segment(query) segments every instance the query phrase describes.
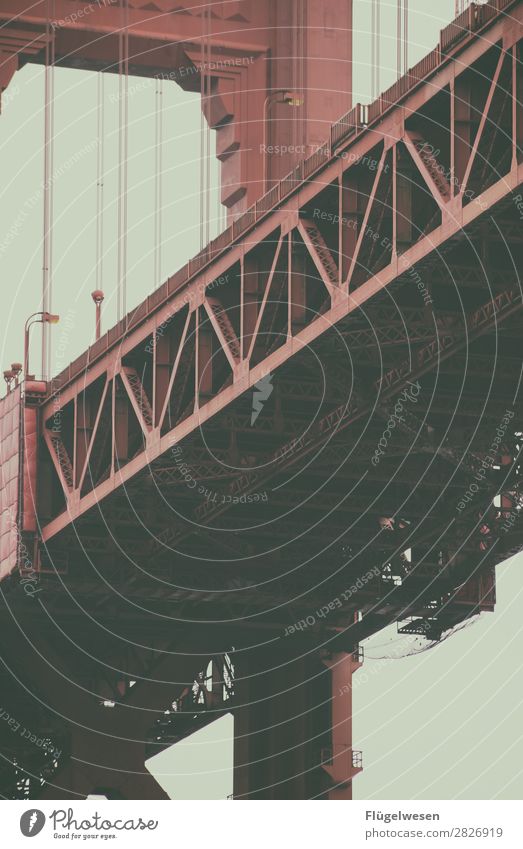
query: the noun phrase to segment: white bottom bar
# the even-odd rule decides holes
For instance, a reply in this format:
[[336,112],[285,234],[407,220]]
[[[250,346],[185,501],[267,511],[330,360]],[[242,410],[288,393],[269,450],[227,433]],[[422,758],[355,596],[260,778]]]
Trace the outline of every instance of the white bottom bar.
[[72,802],[37,802],[3,801],[1,813],[3,847],[27,846],[27,837],[36,836],[38,847],[65,845],[104,845],[161,847],[196,846],[210,842],[215,849],[234,849],[242,847],[321,847],[325,846],[354,847],[429,847],[450,846],[485,847],[492,846],[519,849],[523,846],[523,832],[520,803],[515,801],[381,801],[377,803],[358,801],[320,807],[312,802],[239,802],[234,808],[220,809],[225,803],[213,801],[112,801],[91,799]]

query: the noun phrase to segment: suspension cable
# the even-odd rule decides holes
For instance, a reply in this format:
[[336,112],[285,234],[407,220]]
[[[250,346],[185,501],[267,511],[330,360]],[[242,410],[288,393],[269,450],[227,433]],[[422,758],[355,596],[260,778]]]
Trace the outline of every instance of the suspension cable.
[[[216,219],[217,223],[215,233],[216,236],[225,229],[227,225],[227,210],[221,199],[221,166],[218,166],[216,171],[217,177],[216,193],[217,205],[217,214]],[[211,41],[211,33],[209,30],[209,62],[212,62]],[[211,160],[210,158],[209,166],[209,173],[211,173]],[[209,147],[210,145],[210,136],[209,138]],[[212,153],[210,149],[210,157]]]
[[381,38],[381,0],[372,0],[371,40],[371,62],[372,68],[371,91],[371,97],[373,101],[379,96],[381,88],[381,62],[380,58]]
[[162,265],[161,261],[162,241],[162,201],[163,159],[163,85],[162,80],[158,77],[156,85],[155,110],[155,221],[154,227],[155,231],[154,281],[156,286],[160,285],[162,281]]
[[[46,33],[44,87],[44,174],[43,197],[43,246],[42,277],[42,311],[47,312],[52,312],[52,261],[53,195],[54,145],[54,85],[55,45],[54,30],[50,24],[54,20],[55,0],[46,0]],[[48,324],[44,322],[42,326],[42,347],[41,362],[42,376],[45,380],[51,376],[51,356],[49,330]]]
[[210,241],[211,197],[211,124],[210,120],[211,114],[212,104],[211,100],[212,96],[211,59],[212,55],[211,32],[211,4],[208,3],[206,9],[207,22],[206,33],[206,66],[205,75],[207,91],[207,113],[209,118],[206,122],[207,150],[207,171],[206,194],[206,219],[207,223],[206,234],[206,245]]
[[202,27],[200,51],[200,95],[201,103],[200,126],[200,189],[199,200],[200,222],[200,249],[204,248],[205,208],[205,113],[206,106],[205,99],[205,39],[206,9],[202,14]]
[[409,11],[408,0],[404,0],[404,15],[403,38],[403,74],[406,74],[409,66],[408,60],[409,50]]
[[[291,11],[291,78],[290,85],[291,91],[297,91],[299,83],[299,47],[300,43],[299,26],[299,4],[300,0],[293,0]],[[294,151],[298,143],[298,129],[297,122],[292,121],[292,142]]]
[[397,0],[397,76],[398,78],[404,75],[408,68],[408,0]]
[[401,45],[402,23],[402,0],[397,0],[397,32],[396,36],[397,58],[397,78],[401,77]]
[[104,231],[104,188],[105,166],[105,89],[104,72],[100,71],[98,75],[97,98],[97,137],[98,141],[97,152],[97,218],[96,241],[96,289],[103,291]]
[[119,321],[126,313],[127,257],[127,238],[128,216],[127,202],[128,186],[128,86],[129,62],[128,0],[121,0],[122,16],[123,20],[119,32],[119,130],[118,137],[119,141],[118,196],[118,255],[117,288],[117,316]]
[[298,66],[299,70],[298,85],[298,92],[302,100],[302,105],[298,112],[298,122],[299,134],[298,143],[301,145],[305,143],[306,133],[306,119],[307,103],[304,95],[307,87],[306,72],[307,36],[307,7],[304,0],[299,0],[299,31],[300,35],[299,44],[299,61]]

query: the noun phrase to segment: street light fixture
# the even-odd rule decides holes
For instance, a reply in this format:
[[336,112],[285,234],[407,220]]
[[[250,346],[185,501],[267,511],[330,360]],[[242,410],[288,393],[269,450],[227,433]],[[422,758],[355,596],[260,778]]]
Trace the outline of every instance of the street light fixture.
[[11,369],[15,382],[15,386],[17,386],[19,381],[19,377],[22,372],[23,367],[21,363],[12,363],[11,365]]
[[91,293],[91,296],[95,304],[96,310],[95,327],[95,331],[96,341],[100,340],[101,330],[101,306],[104,299],[104,292],[101,290],[96,290]]
[[7,394],[9,394],[11,390],[11,384],[14,377],[12,370],[4,370],[3,375],[7,388]]
[[291,92],[285,92],[282,102],[292,107],[301,107],[304,103],[304,99],[300,97],[295,93]]
[[268,172],[268,163],[267,144],[269,115],[270,108],[273,103],[282,103],[295,108],[303,105],[304,99],[298,93],[290,91],[286,89],[279,89],[268,94],[264,101],[263,118],[263,150],[264,154],[263,161],[263,191],[267,192]]
[[46,311],[39,311],[41,312],[36,312],[29,316],[25,323],[24,332],[24,364],[23,371],[25,379],[27,379],[31,376],[28,374],[29,368],[29,332],[32,325],[36,323],[40,323],[55,324],[59,322],[59,315],[53,314]]

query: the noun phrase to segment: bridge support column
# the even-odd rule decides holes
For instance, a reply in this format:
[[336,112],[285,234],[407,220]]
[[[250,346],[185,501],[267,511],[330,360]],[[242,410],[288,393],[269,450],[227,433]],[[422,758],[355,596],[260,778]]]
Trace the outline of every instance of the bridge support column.
[[74,454],[74,475],[75,485],[79,486],[83,469],[88,452],[93,426],[92,414],[90,400],[88,397],[83,397],[81,403],[77,397],[74,404],[75,412],[75,436],[76,442]]
[[358,179],[354,169],[350,169],[343,174],[341,181],[339,199],[339,240],[340,254],[339,263],[342,285],[348,276],[357,245],[361,215],[360,216],[358,201],[359,197],[358,190]]
[[307,280],[305,262],[304,256],[298,251],[296,246],[293,241],[293,236],[289,233],[288,252],[288,260],[289,290],[290,294],[289,301],[289,321],[290,333],[294,335],[301,331],[306,325],[310,319],[307,309]]
[[201,406],[212,397],[213,385],[213,337],[208,319],[202,318],[203,308],[199,312],[199,322],[197,336],[197,350],[196,389],[195,389],[197,401]]
[[113,399],[113,436],[114,440],[112,461],[116,470],[129,459],[129,437],[128,439],[129,416],[128,401],[123,388],[116,379],[113,390],[114,394]]
[[419,231],[413,220],[413,163],[408,159],[398,160],[398,153],[396,149],[393,153],[394,158],[395,196],[395,201],[393,210],[394,218],[395,237],[394,244],[398,252],[404,251],[411,245]]
[[451,94],[452,100],[453,121],[451,119],[451,132],[453,123],[454,131],[451,138],[452,182],[451,190],[455,196],[459,193],[467,167],[472,148],[475,131],[479,123],[478,110],[474,116],[472,97],[471,80],[462,76],[455,80]]
[[350,654],[334,655],[323,662],[317,652],[293,657],[285,648],[251,657],[250,662],[236,667],[235,756],[234,799],[351,799],[352,777],[361,770],[355,767],[352,746],[351,687],[352,673],[359,665]]
[[355,654],[338,653],[323,662],[331,671],[331,746],[326,753],[327,757],[323,767],[333,782],[333,786],[329,791],[327,796],[328,800],[352,800],[352,780],[355,774],[361,771],[361,755],[352,749],[352,674],[362,664]]
[[155,377],[154,384],[154,403],[153,401],[155,420],[155,424],[158,425],[168,391],[170,378],[172,357],[170,347],[170,338],[165,335],[160,336],[155,336],[154,343],[154,373]]

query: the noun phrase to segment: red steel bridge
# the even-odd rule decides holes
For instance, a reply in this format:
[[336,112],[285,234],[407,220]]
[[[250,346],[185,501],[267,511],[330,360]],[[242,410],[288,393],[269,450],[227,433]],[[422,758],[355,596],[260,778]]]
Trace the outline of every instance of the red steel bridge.
[[[37,749],[11,734],[0,765],[4,794],[80,799],[96,789],[128,798],[165,798],[144,767],[144,759],[230,709],[235,715],[235,798],[351,798],[353,778],[363,766],[351,732],[351,677],[362,661],[360,641],[391,623],[432,642],[495,602],[495,565],[523,547],[519,513],[521,502],[521,270],[523,257],[523,2],[504,0],[470,6],[442,32],[437,47],[370,105],[354,105],[334,122],[350,103],[350,89],[309,112],[306,156],[285,175],[279,158],[263,186],[260,156],[241,140],[248,131],[261,142],[260,104],[275,84],[266,78],[275,3],[212,3],[212,55],[257,56],[250,65],[235,65],[229,90],[217,72],[211,125],[216,125],[229,227],[58,375],[47,382],[27,379],[2,400],[2,672],[7,710],[50,743]],[[112,71],[120,7],[100,8],[84,21],[46,27],[39,3],[26,13],[16,0],[7,0],[0,11],[0,46],[11,58],[3,72],[42,58],[46,39],[55,35],[57,63]],[[191,2],[171,15],[171,0],[129,1],[133,73],[152,74],[195,58],[193,43],[201,23]],[[306,4],[325,41],[336,2]],[[324,85],[328,89],[351,48],[339,35]],[[326,44],[311,37],[306,65],[310,81]],[[79,4],[55,0],[64,20]],[[238,94],[255,87],[263,77],[259,102]],[[272,43],[271,66],[287,46]]]

